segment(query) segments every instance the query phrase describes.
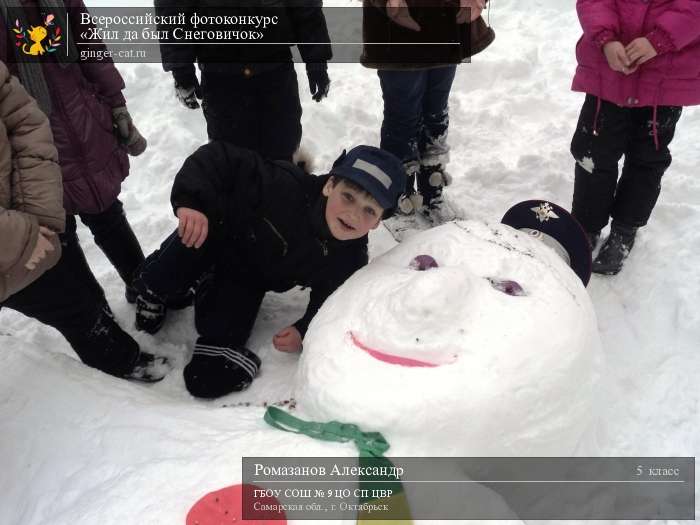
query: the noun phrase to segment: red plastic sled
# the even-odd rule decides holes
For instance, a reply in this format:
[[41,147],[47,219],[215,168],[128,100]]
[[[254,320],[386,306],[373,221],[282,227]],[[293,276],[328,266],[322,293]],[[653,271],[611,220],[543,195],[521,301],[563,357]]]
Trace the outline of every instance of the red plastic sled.
[[272,508],[272,506],[279,506],[279,501],[272,496],[253,498],[253,490],[260,488],[253,485],[237,484],[206,494],[191,508],[186,517],[186,525],[287,525],[286,516],[283,510],[275,510],[255,511],[257,519],[242,519],[243,493],[245,490],[247,502],[257,501],[266,508]]

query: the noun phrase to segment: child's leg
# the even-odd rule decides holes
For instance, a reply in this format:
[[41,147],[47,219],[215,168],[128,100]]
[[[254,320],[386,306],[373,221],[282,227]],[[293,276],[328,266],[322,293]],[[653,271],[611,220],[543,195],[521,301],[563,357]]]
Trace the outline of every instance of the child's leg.
[[257,104],[254,110],[261,123],[259,143],[256,149],[264,156],[272,159],[292,161],[293,155],[298,148],[302,138],[302,127],[301,122],[302,110],[299,97],[299,88],[293,63],[286,65],[263,74],[257,79],[257,89],[258,95]]
[[260,132],[260,124],[253,112],[248,109],[255,105],[255,94],[249,91],[250,79],[244,78],[240,75],[231,75],[211,72],[206,69],[202,72],[203,110],[206,121],[209,140],[223,140],[241,147],[252,149],[257,145]]
[[104,212],[97,214],[80,214],[81,220],[91,231],[97,244],[117,271],[127,287],[127,301],[135,302],[135,294],[132,285],[137,269],[144,262],[144,255],[138,240],[128,222],[120,200],[116,199],[114,203]]
[[422,110],[423,123],[419,140],[421,159],[421,164],[446,164],[449,148],[446,142],[449,122],[448,107],[448,101],[457,66],[448,66],[429,70],[425,95],[423,99]]
[[202,86],[204,94],[204,113],[207,123],[207,132],[211,140],[224,140],[233,144],[253,150],[268,158],[290,161],[300,142],[302,133],[301,120],[302,109],[300,105],[297,78],[292,62],[248,78],[241,75],[227,75],[205,72],[202,76]]
[[378,70],[384,103],[384,117],[381,129],[381,142],[380,147],[392,153],[405,163],[412,161],[417,162],[419,157],[418,142],[419,127],[421,118],[423,98],[425,93],[428,75],[427,71]]
[[[426,90],[423,101],[422,114],[422,126],[419,139],[419,145],[421,157],[421,168],[418,178],[418,189],[428,210],[439,208],[442,204],[442,188],[448,184],[447,176],[445,170],[448,159],[449,149],[447,142],[447,137],[449,121],[448,110],[448,101],[451,88],[456,72],[456,65],[429,70]],[[455,217],[447,214],[442,220]]]
[[58,330],[68,341],[84,363],[112,375],[123,377],[133,370],[139,355],[139,345],[117,325],[112,316],[103,294],[87,264],[81,248],[74,233],[70,231],[62,236],[62,256],[58,263],[34,282],[19,292],[9,297],[3,305],[20,312]]
[[189,248],[183,244],[176,230],[161,244],[160,248],[147,257],[139,273],[136,283],[139,292],[147,291],[159,297],[166,303],[171,299],[178,297],[195,285],[200,278],[211,266],[213,262],[211,256],[213,240],[209,237],[199,249]]
[[134,287],[137,293],[135,325],[137,329],[152,334],[158,332],[166,320],[167,308],[183,308],[191,304],[194,290],[198,281],[212,265],[211,253],[215,251],[215,242],[211,235],[199,249],[189,248],[182,243],[176,230],[165,240],[157,250],[146,259],[134,281]]
[[572,213],[588,233],[598,232],[607,225],[613,206],[618,173],[618,163],[626,148],[631,125],[630,110],[602,100],[598,111],[598,99],[590,95],[586,96],[571,145],[571,152],[576,161]]
[[[422,106],[428,74],[427,70],[410,71],[394,70],[378,70],[384,103],[384,116],[381,128],[381,136],[380,147],[392,153],[400,159],[405,165],[407,174],[406,196],[410,196],[415,193],[414,187],[417,174],[419,170],[419,134],[421,123]],[[410,213],[416,206],[413,201],[402,198],[399,202],[399,209],[405,213]]]
[[658,150],[655,144],[653,130],[653,108],[641,108],[632,110],[634,126],[625,159],[621,177],[618,184],[612,215],[615,220],[628,226],[638,227],[646,225],[660,193],[660,184],[662,176],[671,163],[671,155],[668,147],[673,138],[676,124],[680,117],[682,108],[674,106],[662,106],[657,108],[656,114]]
[[213,398],[244,389],[248,387],[256,375],[261,363],[258,357],[244,346],[251,333],[264,295],[264,291],[250,286],[247,282],[232,277],[229,270],[211,274],[203,281],[198,289],[195,305],[195,322],[199,336],[190,363],[186,366],[183,374],[188,391],[196,397]]
[[195,302],[195,325],[200,337],[235,346],[242,346],[246,344],[256,319],[265,292],[249,283],[230,275],[229,271],[223,272],[214,272],[206,277],[199,286]]

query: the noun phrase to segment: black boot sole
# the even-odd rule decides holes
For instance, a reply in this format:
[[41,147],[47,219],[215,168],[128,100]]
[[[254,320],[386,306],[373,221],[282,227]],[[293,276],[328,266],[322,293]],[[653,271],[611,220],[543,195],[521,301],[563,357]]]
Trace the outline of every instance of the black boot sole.
[[602,275],[617,275],[621,271],[622,267],[615,267],[597,266],[593,265],[591,272]]
[[157,324],[152,326],[148,325],[143,325],[136,321],[135,326],[136,330],[147,333],[151,335],[155,335],[156,333],[160,331],[165,323],[165,317],[163,317],[162,321]]

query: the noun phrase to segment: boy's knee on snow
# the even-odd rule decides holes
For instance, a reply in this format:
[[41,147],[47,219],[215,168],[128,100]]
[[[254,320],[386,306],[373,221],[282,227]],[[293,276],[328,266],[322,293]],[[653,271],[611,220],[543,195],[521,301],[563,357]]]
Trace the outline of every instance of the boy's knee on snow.
[[187,390],[195,397],[213,399],[234,392],[242,391],[250,386],[261,365],[261,361],[256,354],[244,347],[224,346],[209,344],[204,340],[200,339],[197,343],[190,363],[184,368],[183,375]]

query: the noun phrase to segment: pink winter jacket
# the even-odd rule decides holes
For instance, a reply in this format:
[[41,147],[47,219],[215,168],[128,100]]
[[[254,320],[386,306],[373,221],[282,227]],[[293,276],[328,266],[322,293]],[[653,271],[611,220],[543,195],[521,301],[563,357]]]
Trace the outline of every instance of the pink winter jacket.
[[[577,11],[584,33],[576,47],[578,65],[571,89],[590,94],[622,106],[632,107],[651,106],[684,106],[700,104],[700,0],[577,0]],[[636,38],[646,36],[659,54],[644,64],[634,73],[628,76],[610,69],[602,49],[607,42],[617,40],[626,45]]]

